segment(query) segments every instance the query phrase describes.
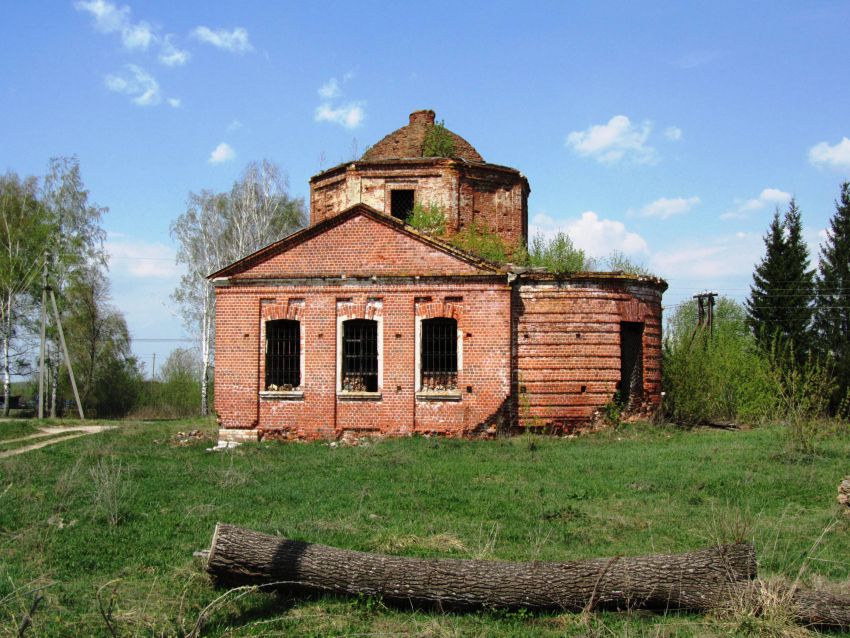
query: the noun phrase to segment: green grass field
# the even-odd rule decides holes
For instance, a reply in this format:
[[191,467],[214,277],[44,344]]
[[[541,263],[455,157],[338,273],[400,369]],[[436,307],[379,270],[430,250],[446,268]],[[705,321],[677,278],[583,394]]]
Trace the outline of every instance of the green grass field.
[[[530,437],[483,441],[424,438],[379,441],[355,448],[322,444],[248,444],[227,452],[208,453],[216,430],[210,421],[176,421],[149,423],[122,422],[120,428],[0,460],[0,636],[15,636],[33,587],[46,586],[28,636],[111,636],[98,607],[98,597],[120,636],[168,636],[188,633],[203,608],[218,596],[191,552],[207,548],[217,520],[275,534],[353,549],[410,555],[521,560],[566,560],[602,556],[679,552],[742,537],[755,541],[761,574],[795,579],[804,565],[805,579],[850,593],[850,515],[838,509],[836,488],[842,476],[850,474],[850,437],[845,430],[821,441],[817,458],[789,456],[783,430],[774,426],[745,431],[686,431],[648,424],[574,439]],[[414,635],[419,636],[718,636],[783,635],[769,623],[744,616],[622,614],[435,613],[387,608],[380,600],[328,598],[289,600],[274,594],[252,593],[214,608],[202,636]],[[178,446],[174,434],[194,428],[202,428],[210,438]],[[27,425],[0,422],[0,440],[15,428]],[[93,470],[101,469],[100,488]]]

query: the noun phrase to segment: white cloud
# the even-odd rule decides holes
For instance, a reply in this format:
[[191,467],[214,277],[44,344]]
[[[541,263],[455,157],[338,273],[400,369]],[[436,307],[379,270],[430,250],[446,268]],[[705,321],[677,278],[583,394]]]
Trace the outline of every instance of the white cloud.
[[229,133],[233,132],[242,128],[243,124],[238,119],[234,119],[228,126],[226,130]]
[[342,93],[336,78],[332,78],[318,89],[318,93],[321,98],[325,100],[330,100],[339,97]]
[[761,191],[758,197],[745,200],[736,200],[734,209],[726,212],[721,215],[723,220],[746,218],[749,213],[760,210],[769,205],[780,206],[789,202],[792,196],[790,193],[774,188],[766,188]]
[[131,96],[133,103],[142,106],[153,106],[159,104],[161,100],[160,89],[156,79],[139,66],[132,64],[126,64],[124,73],[107,75],[104,79],[106,87],[111,91]]
[[716,285],[718,279],[744,276],[749,277],[753,267],[762,256],[764,247],[761,237],[756,233],[739,233],[707,239],[698,243],[678,244],[671,250],[657,252],[650,258],[650,269],[665,278],[680,281],[688,281],[696,290],[704,281],[704,285]]
[[594,125],[583,131],[573,131],[567,136],[566,145],[582,156],[589,156],[604,164],[613,164],[625,159],[640,164],[650,164],[657,161],[657,152],[647,143],[652,127],[648,121],[639,126],[634,125],[626,115],[615,115],[606,124]]
[[131,50],[136,49],[146,50],[156,39],[153,29],[149,23],[143,21],[133,24],[130,18],[131,10],[126,5],[120,8],[107,0],[81,0],[74,3],[76,10],[90,13],[95,18],[95,28],[104,33],[119,33],[124,47]]
[[687,198],[670,198],[662,197],[644,206],[640,212],[641,216],[648,217],[654,217],[662,219],[667,219],[670,217],[688,212],[701,201],[699,197],[695,196]]
[[572,219],[560,224],[546,213],[538,213],[532,219],[529,231],[530,236],[543,235],[550,238],[561,230],[569,235],[576,247],[585,251],[589,256],[597,258],[606,256],[615,250],[631,255],[648,253],[647,243],[639,234],[628,231],[623,223],[615,220],[601,219],[595,212],[587,211],[578,219]]
[[181,66],[187,63],[191,56],[188,51],[178,48],[174,43],[174,35],[168,34],[162,41],[158,59],[161,63],[167,66]]
[[208,162],[212,164],[219,164],[231,160],[235,158],[235,151],[229,144],[222,142],[211,152]]
[[145,21],[131,22],[131,9],[127,6],[119,7],[115,4],[106,0],[78,0],[74,5],[77,10],[87,12],[93,16],[95,21],[94,25],[97,30],[103,33],[119,33],[123,46],[129,50],[140,50],[145,51],[153,45],[159,45],[159,52],[157,57],[159,62],[167,66],[181,66],[187,63],[191,56],[189,51],[179,48],[175,43],[175,37],[172,33],[161,36],[157,34],[157,29]]
[[146,50],[155,39],[151,26],[145,22],[140,22],[133,25],[130,25],[122,31],[122,40],[125,47],[129,49],[139,49]]
[[[131,241],[120,239],[111,239],[105,243],[105,249],[108,255],[110,274],[114,277],[127,276],[143,279],[156,279],[176,277],[180,270],[175,261],[175,252],[173,248],[161,243],[152,243],[141,241]],[[121,234],[109,234],[114,237]]]
[[351,103],[334,107],[330,103],[326,102],[321,104],[316,108],[314,116],[315,121],[320,122],[330,122],[335,123],[350,129],[355,128],[361,124],[365,116],[364,110],[359,102]]
[[167,101],[170,106],[174,108],[179,108],[183,105],[181,99],[177,98],[168,98]]
[[130,8],[125,6],[119,9],[116,5],[105,0],[81,0],[73,4],[77,11],[85,11],[91,14],[95,20],[95,28],[104,33],[110,33],[122,30],[129,22]]
[[238,53],[242,53],[252,51],[254,47],[250,44],[247,30],[241,27],[237,27],[230,31],[226,29],[220,29],[214,30],[204,26],[200,26],[192,31],[192,36],[202,42],[209,44],[218,48]]
[[811,163],[816,166],[842,169],[846,169],[850,168],[850,139],[843,137],[841,141],[832,146],[825,142],[818,143],[809,150],[808,156]]
[[674,126],[668,126],[664,131],[664,135],[668,140],[675,141],[681,141],[683,134],[682,130],[678,127]]

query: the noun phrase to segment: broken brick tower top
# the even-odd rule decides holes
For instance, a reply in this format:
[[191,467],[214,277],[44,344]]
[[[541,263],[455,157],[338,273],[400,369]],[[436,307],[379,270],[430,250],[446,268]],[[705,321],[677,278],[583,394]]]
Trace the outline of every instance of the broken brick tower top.
[[[487,163],[469,142],[451,131],[439,131],[433,110],[420,110],[410,114],[409,124],[389,134],[365,152],[359,160],[343,163],[311,177],[311,226],[362,202],[380,212],[404,220],[417,202],[426,207],[432,204],[439,206],[446,216],[446,231],[452,234],[474,225],[497,233],[511,245],[517,245],[527,237],[528,223],[527,201],[530,190],[527,179],[518,170],[508,167]],[[435,133],[441,133],[448,140],[446,156],[425,157],[426,138]]]

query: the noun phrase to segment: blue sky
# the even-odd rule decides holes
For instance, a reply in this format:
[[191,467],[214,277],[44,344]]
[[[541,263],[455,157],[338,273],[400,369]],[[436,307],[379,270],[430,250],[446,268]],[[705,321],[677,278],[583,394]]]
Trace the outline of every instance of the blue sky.
[[[814,253],[832,213],[840,182],[850,176],[850,38],[850,2],[531,2],[428,3],[140,2],[74,0],[5,3],[0,11],[0,170],[41,175],[51,156],[77,154],[93,200],[106,207],[114,304],[124,311],[133,335],[143,340],[186,336],[169,295],[178,281],[168,224],[183,212],[188,191],[228,188],[248,161],[269,158],[288,172],[292,194],[307,197],[309,176],[347,159],[406,122],[410,111],[427,107],[475,146],[487,161],[514,166],[527,174],[532,190],[529,207],[533,227],[546,233],[567,229],[577,244],[595,255],[621,249],[669,280],[664,306],[673,306],[705,287],[744,299],[772,212],[793,194],[801,207],[806,235]],[[161,362],[175,343],[137,340],[133,348],[148,364],[154,351]]]

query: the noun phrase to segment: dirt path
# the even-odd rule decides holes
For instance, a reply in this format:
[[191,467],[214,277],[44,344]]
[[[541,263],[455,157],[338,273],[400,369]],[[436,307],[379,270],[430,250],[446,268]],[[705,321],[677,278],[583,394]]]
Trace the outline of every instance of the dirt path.
[[45,447],[52,444],[116,428],[118,426],[107,426],[92,425],[88,426],[58,427],[51,426],[39,427],[40,432],[38,433],[15,439],[0,441],[0,444],[11,443],[53,436],[60,434],[69,433],[69,435],[38,442],[31,445],[0,452],[0,458],[6,458]]

